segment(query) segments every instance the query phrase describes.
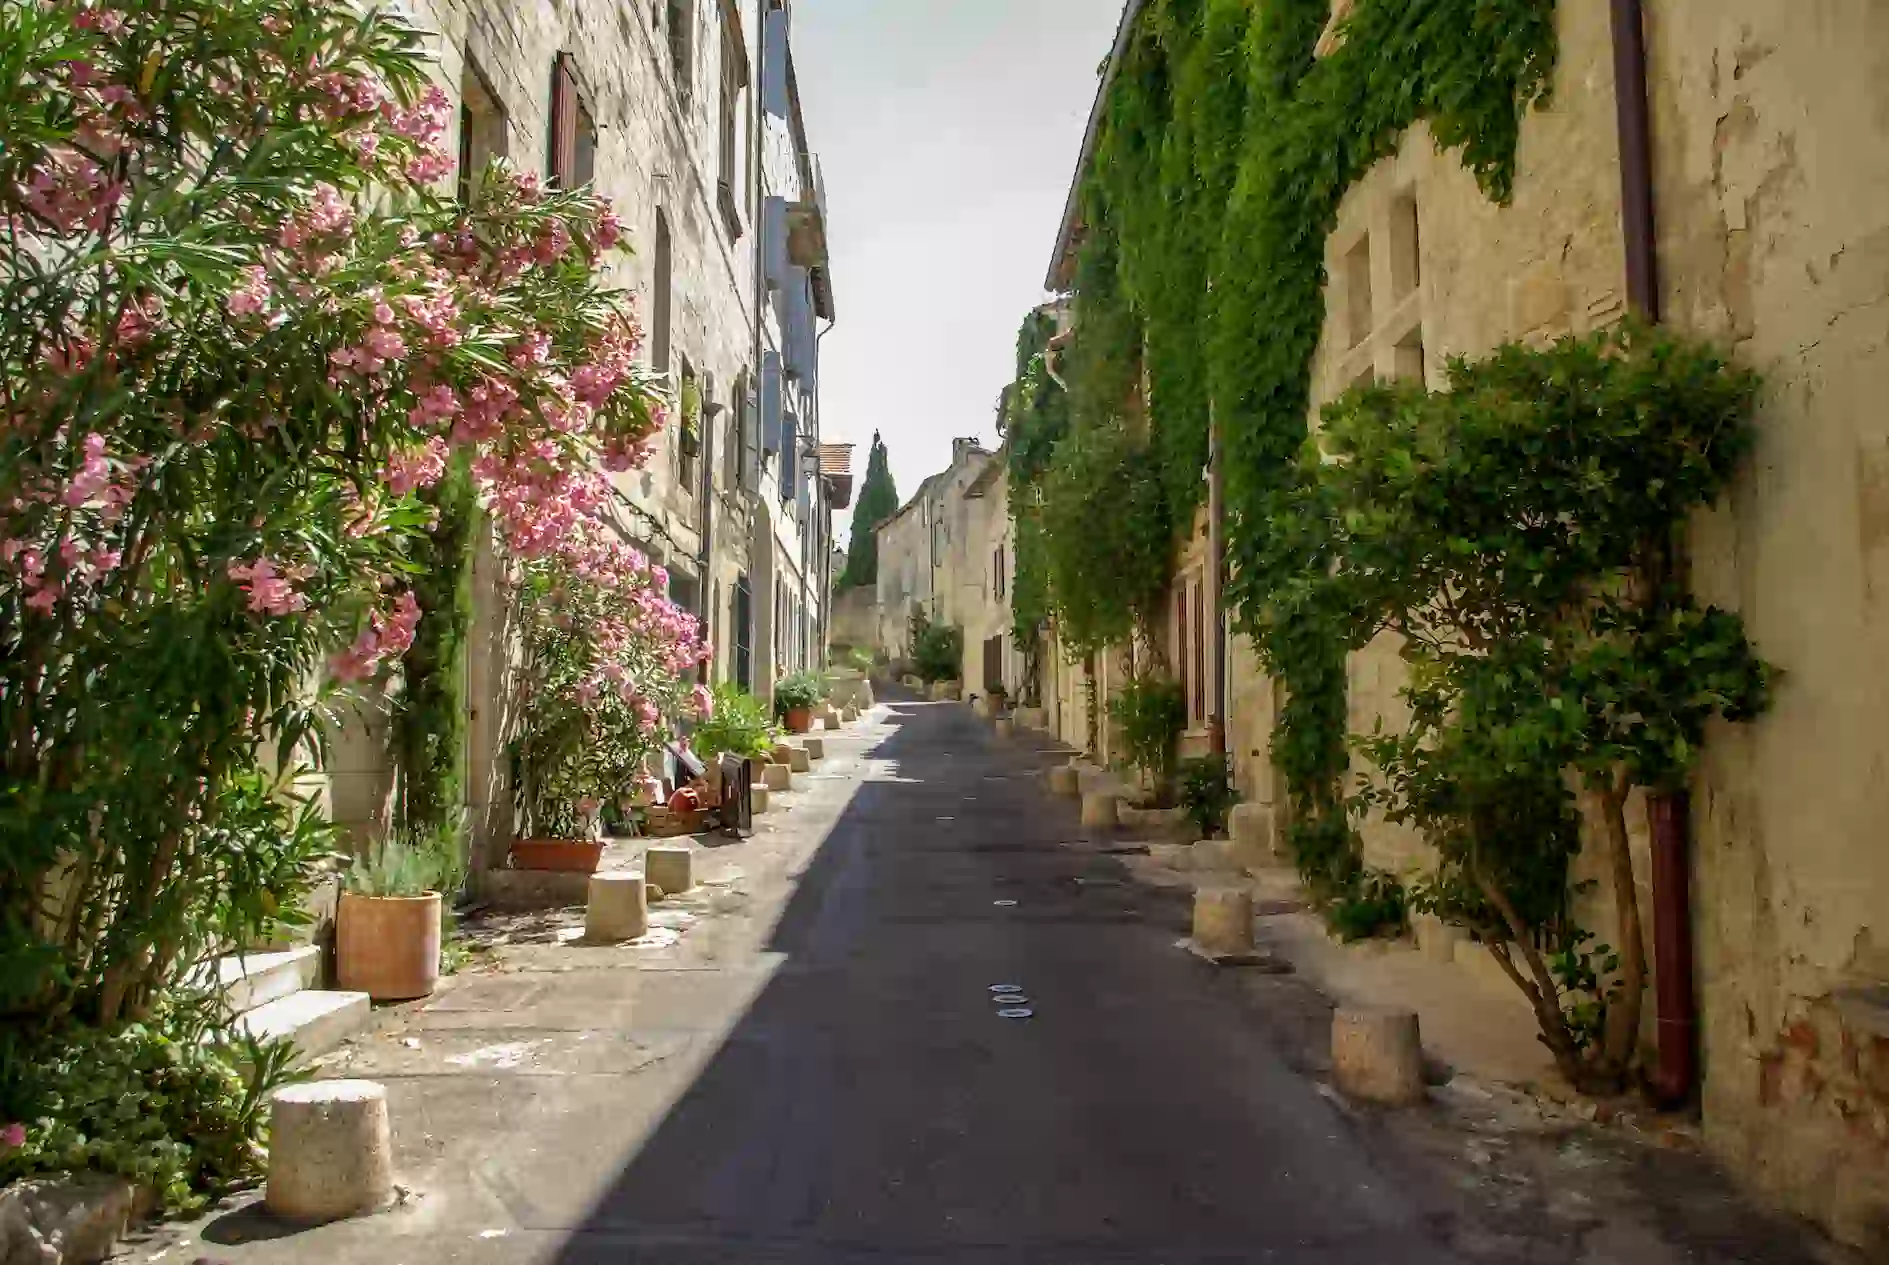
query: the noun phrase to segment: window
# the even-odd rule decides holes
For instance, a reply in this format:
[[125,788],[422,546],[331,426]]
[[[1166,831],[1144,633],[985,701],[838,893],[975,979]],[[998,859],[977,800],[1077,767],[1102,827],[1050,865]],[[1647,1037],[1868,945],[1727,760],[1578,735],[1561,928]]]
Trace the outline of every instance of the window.
[[658,207],[654,241],[654,275],[651,307],[652,311],[651,350],[653,368],[659,373],[668,374],[672,361],[672,299],[673,277],[672,238],[666,214]]
[[686,495],[694,496],[697,490],[698,457],[702,422],[702,397],[693,366],[683,356],[678,376],[678,399],[680,404],[674,438],[675,472],[678,485]]
[[720,113],[718,202],[731,234],[738,238],[741,233],[741,155],[740,136],[744,93],[749,81],[749,67],[737,9],[732,0],[723,0],[720,94]]
[[993,553],[993,583],[992,590],[995,598],[1001,600],[1006,596],[1005,589],[1005,553],[1003,545],[999,545]]
[[503,111],[478,68],[468,58],[461,82],[461,106],[459,116],[458,197],[462,205],[469,205],[477,186],[477,182],[494,159],[504,157],[506,153],[507,121]]
[[550,187],[562,189],[576,188],[589,183],[593,178],[597,131],[576,77],[574,60],[569,53],[560,53],[555,60],[552,79],[550,150],[547,175]]
[[1345,257],[1344,268],[1349,345],[1356,346],[1364,342],[1372,330],[1374,321],[1369,236],[1361,237]]
[[1407,192],[1397,197],[1392,203],[1390,249],[1393,296],[1400,301],[1416,290],[1421,282],[1420,239],[1417,202],[1414,192]]
[[1191,664],[1189,653],[1189,617],[1188,584],[1186,578],[1178,578],[1175,584],[1175,618],[1173,648],[1173,657],[1177,680],[1183,700],[1191,699],[1189,672]]
[[753,687],[752,658],[753,629],[752,592],[748,576],[744,573],[738,576],[733,596],[730,631],[734,646],[734,679],[739,688],[750,691]]
[[692,81],[694,9],[692,0],[668,0],[667,11],[669,60],[679,99],[686,104],[691,99]]
[[1415,327],[1394,347],[1396,380],[1421,384],[1425,383],[1425,353],[1421,327]]

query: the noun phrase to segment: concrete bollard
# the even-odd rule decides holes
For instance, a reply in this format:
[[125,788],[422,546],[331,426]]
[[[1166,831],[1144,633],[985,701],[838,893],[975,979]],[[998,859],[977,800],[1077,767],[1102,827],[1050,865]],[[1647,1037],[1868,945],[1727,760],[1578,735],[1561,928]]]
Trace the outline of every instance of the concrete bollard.
[[1015,729],[1014,721],[1006,717],[1000,717],[995,722],[994,730],[997,738],[1006,740],[1013,737]]
[[793,747],[790,753],[790,771],[794,773],[806,773],[811,771],[811,757],[809,751],[803,746]]
[[803,740],[803,746],[810,761],[821,761],[825,758],[824,745],[824,739],[816,737],[809,737]]
[[271,1105],[271,1139],[264,1204],[272,1214],[292,1221],[323,1222],[374,1212],[391,1204],[394,1196],[389,1117],[384,1085],[369,1081],[343,1080],[294,1085],[275,1092]]
[[626,872],[605,872],[590,876],[586,923],[586,939],[597,943],[613,943],[637,939],[647,933],[648,924],[646,879],[644,875]]
[[645,877],[647,882],[658,887],[666,894],[672,895],[690,890],[694,885],[692,874],[693,851],[682,847],[651,847],[645,855]]
[[770,754],[771,762],[779,765],[791,767],[793,747],[785,742],[780,742],[773,747]]
[[750,802],[751,814],[756,816],[761,815],[769,811],[769,803],[770,793],[768,787],[764,784],[753,784],[750,789]]
[[1111,792],[1086,793],[1082,796],[1081,823],[1083,827],[1094,829],[1114,829],[1119,823],[1119,797]]
[[1079,771],[1072,765],[1052,766],[1047,773],[1048,789],[1052,794],[1067,797],[1073,797],[1079,794]]
[[857,720],[861,713],[858,707],[849,705],[841,712],[841,718],[844,723],[851,723]]
[[1339,1008],[1333,1015],[1332,1056],[1334,1079],[1339,1089],[1352,1098],[1397,1107],[1422,1101],[1424,1095],[1420,1030],[1417,1013],[1409,1010],[1360,1006]]
[[786,792],[792,790],[792,770],[788,763],[771,763],[763,769],[764,785],[771,791]]
[[1195,894],[1192,936],[1195,948],[1203,953],[1218,957],[1249,955],[1254,952],[1254,907],[1250,893],[1244,887],[1201,887]]

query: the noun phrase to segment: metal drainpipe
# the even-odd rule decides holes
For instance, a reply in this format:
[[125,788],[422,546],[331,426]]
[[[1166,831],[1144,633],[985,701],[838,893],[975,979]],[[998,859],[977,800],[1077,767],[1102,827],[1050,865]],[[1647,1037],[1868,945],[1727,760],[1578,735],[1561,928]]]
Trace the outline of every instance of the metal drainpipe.
[[[715,505],[715,494],[713,474],[715,425],[718,415],[710,413],[710,406],[704,404],[702,408],[700,446],[699,456],[702,464],[699,480],[700,515],[699,534],[701,551],[698,569],[698,616],[702,638],[707,639],[711,627],[713,578],[713,524]],[[698,682],[707,685],[711,679],[711,662],[705,659],[698,667]]]
[[818,513],[815,517],[823,526],[815,544],[818,550],[816,558],[820,580],[819,618],[817,622],[818,644],[818,666],[825,669],[829,646],[832,595],[831,556],[832,508],[828,505],[823,473],[818,470],[818,448],[823,436],[823,413],[820,392],[821,373],[820,368],[823,339],[838,323],[834,319],[816,334],[814,373],[814,410],[816,457],[816,472],[813,479],[815,497]]
[[[1695,969],[1690,885],[1689,794],[1685,790],[1648,797],[1652,869],[1656,1035],[1656,1065],[1649,1081],[1656,1099],[1670,1108],[1692,1100],[1697,1072]],[[1628,299],[1637,314],[1651,323],[1662,320],[1656,229],[1648,67],[1643,0],[1611,0],[1611,14],[1622,191],[1622,219]],[[1683,578],[1677,565],[1656,581],[1675,582]],[[1679,564],[1683,554],[1676,541],[1671,560]]]
[[1210,399],[1209,409],[1208,516],[1208,565],[1204,570],[1210,596],[1210,608],[1213,620],[1213,712],[1209,717],[1209,742],[1212,755],[1224,757],[1228,750],[1226,719],[1228,715],[1224,594],[1224,493],[1221,449],[1217,410]]

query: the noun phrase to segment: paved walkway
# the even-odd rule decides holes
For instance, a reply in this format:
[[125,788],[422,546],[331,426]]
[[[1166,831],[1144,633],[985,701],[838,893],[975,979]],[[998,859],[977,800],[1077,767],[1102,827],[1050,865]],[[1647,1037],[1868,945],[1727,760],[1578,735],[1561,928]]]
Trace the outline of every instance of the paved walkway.
[[[1443,1224],[1428,1179],[1373,1118],[1337,1106],[1258,1023],[1253,989],[1173,949],[1186,912],[1178,899],[1126,882],[1116,860],[1080,845],[1073,804],[1047,800],[1036,772],[1052,758],[1028,740],[1000,743],[960,705],[896,703],[828,742],[829,756],[752,838],[698,856],[706,886],[663,919],[681,934],[641,948],[582,947],[550,928],[505,946],[426,1005],[396,1015],[327,1070],[387,1081],[396,1122],[399,1172],[415,1193],[406,1206],[376,1218],[292,1234],[240,1209],[209,1221],[194,1244],[150,1243],[136,1259],[323,1262],[338,1265],[596,1265],[624,1263],[1148,1262],[1440,1263],[1463,1259],[1435,1242]],[[1034,1016],[1003,1019],[989,998],[993,984],[1019,985]],[[1530,1253],[1481,1259],[1575,1259]]]

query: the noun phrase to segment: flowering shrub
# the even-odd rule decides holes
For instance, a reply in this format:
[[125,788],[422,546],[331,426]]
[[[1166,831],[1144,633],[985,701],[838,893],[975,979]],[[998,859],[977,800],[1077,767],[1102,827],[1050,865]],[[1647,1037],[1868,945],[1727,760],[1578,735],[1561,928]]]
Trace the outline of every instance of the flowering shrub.
[[515,745],[519,792],[532,833],[568,838],[585,836],[603,805],[626,797],[643,760],[672,734],[671,721],[687,713],[706,718],[713,713],[712,695],[692,683],[697,665],[709,655],[695,618],[666,599],[667,571],[599,525],[569,536],[556,550],[525,560],[517,593],[526,654],[518,684],[524,729]]
[[[548,575],[623,579],[598,518],[611,492],[604,471],[639,464],[663,414],[653,382],[634,360],[640,335],[622,296],[599,286],[595,269],[620,232],[602,202],[494,167],[467,208],[436,195],[450,104],[426,79],[418,32],[383,11],[363,16],[341,0],[175,0],[139,5],[85,2],[0,5],[9,73],[0,84],[0,252],[7,282],[0,304],[0,952],[0,1014],[110,1022],[140,1015],[208,944],[202,926],[234,935],[228,911],[262,908],[250,869],[220,854],[248,836],[215,829],[222,793],[272,745],[277,769],[310,752],[330,691],[389,671],[413,641],[420,611],[406,584],[430,515],[418,496],[461,451],[502,544],[534,591]],[[599,665],[638,664],[635,716],[678,702],[647,671],[696,653],[694,628],[655,594],[660,582],[635,589],[648,614],[598,629]]]

